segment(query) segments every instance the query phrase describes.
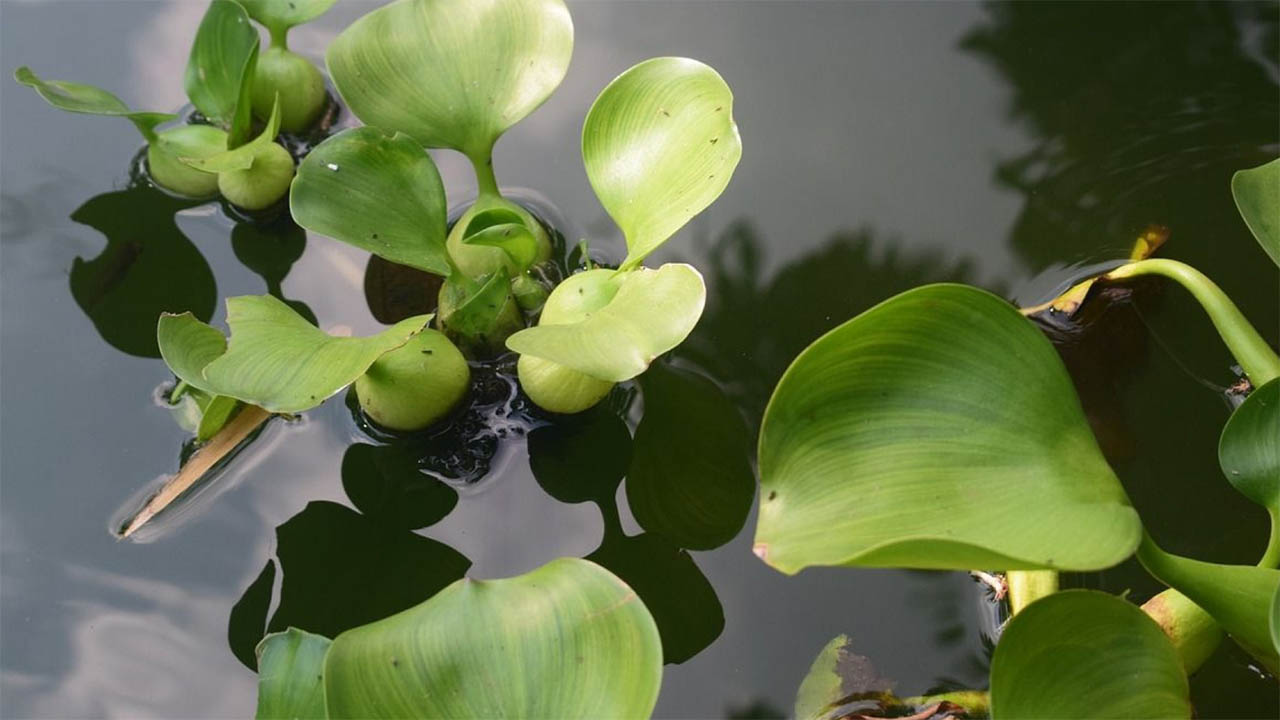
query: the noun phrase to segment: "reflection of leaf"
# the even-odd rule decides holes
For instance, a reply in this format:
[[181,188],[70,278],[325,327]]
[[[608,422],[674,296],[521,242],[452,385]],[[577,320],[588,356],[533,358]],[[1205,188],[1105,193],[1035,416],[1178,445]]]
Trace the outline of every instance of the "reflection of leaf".
[[732,117],[733,94],[717,72],[705,64],[686,58],[662,57],[640,62],[613,80],[594,102],[583,125],[582,151],[588,177],[600,201],[623,232],[629,250],[623,268],[634,267],[719,196],[728,183],[742,155],[741,138]]
[[161,352],[171,370],[190,384],[205,391],[233,397],[279,413],[299,412],[316,406],[357,379],[382,355],[401,346],[428,323],[429,316],[412,317],[378,334],[364,338],[333,337],[316,328],[279,299],[269,296],[239,296],[227,299],[227,321],[232,333],[224,353],[218,349],[221,333],[187,314],[161,316],[157,331]]
[[244,9],[232,0],[212,0],[201,22],[192,45],[184,78],[184,86],[190,100],[207,118],[224,125],[231,123],[241,96],[241,86],[245,65],[251,61],[259,47],[258,33],[252,26]]
[[302,226],[398,263],[440,275],[448,275],[451,266],[445,252],[446,212],[444,187],[434,163],[424,149],[405,134],[388,135],[376,127],[359,127],[340,132],[316,146],[300,164],[290,192],[290,207],[293,217]]
[[96,196],[73,212],[70,219],[94,228],[106,236],[107,246],[94,260],[75,259],[70,272],[71,291],[77,305],[87,314],[105,341],[125,353],[145,357],[160,357],[153,324],[162,312],[190,312],[205,322],[212,316],[217,298],[214,275],[202,254],[176,226],[174,214],[192,205],[191,201],[179,200],[148,186],[140,186]]
[[723,632],[724,620],[723,610],[714,589],[688,553],[666,540],[651,534],[624,536],[621,532],[611,533],[607,530],[605,539],[597,550],[586,557],[613,572],[632,588],[652,615],[660,633],[664,663],[679,664],[693,657],[711,644]]
[[654,621],[631,589],[600,566],[580,559],[561,558],[522,576],[500,580],[460,580],[411,610],[347,632],[335,639],[325,664],[327,708],[332,717],[500,717],[567,718],[647,717],[655,705],[661,678],[661,649]]
[[276,566],[274,560],[268,560],[262,571],[250,584],[231,609],[228,621],[228,641],[232,654],[250,670],[257,671],[257,662],[256,647],[266,634],[266,624],[272,601]]
[[375,446],[356,442],[348,447],[342,459],[341,471],[343,487],[349,499],[364,516],[396,528],[415,529],[430,526],[447,516],[457,504],[457,492],[450,486],[420,471],[415,453],[401,446]]
[[790,574],[810,565],[900,566],[921,568],[1098,569],[1111,566],[1130,556],[1140,539],[1141,524],[1087,427],[1071,382],[1053,348],[1034,326],[1000,298],[967,286],[931,285],[901,294],[849,321],[812,344],[792,364],[775,391],[763,422],[758,450],[762,498],[756,537],[757,552],[775,567]]
[[1182,593],[1209,614],[1246,650],[1260,661],[1274,674],[1280,666],[1280,659],[1270,637],[1270,603],[1280,584],[1280,570],[1251,566],[1208,563],[1165,553],[1147,537],[1137,553],[1144,567],[1159,580]]
[[346,28],[330,45],[326,53],[327,66],[344,101],[364,124],[409,134],[421,145],[453,148],[470,156],[474,162],[485,162],[497,137],[540,105],[559,84],[568,67],[573,45],[573,31],[569,13],[561,0],[400,0],[368,13]]
[[435,313],[438,306],[438,296],[444,280],[441,276],[389,261],[371,253],[364,275],[363,288],[371,314],[381,323],[389,325],[412,316]]
[[[667,264],[656,270],[642,268],[618,274],[616,294],[605,305],[579,321],[561,324],[549,319],[546,310],[539,326],[520,331],[507,339],[507,347],[516,352],[547,360],[600,380],[615,382],[628,380],[642,373],[656,357],[679,345],[692,330],[701,315],[706,293],[702,277],[694,267],[683,264]],[[556,301],[554,292],[547,303],[549,309]]]
[[742,416],[714,382],[701,375],[658,362],[639,378],[644,398],[644,414],[635,432],[634,457],[626,480],[627,502],[638,523],[648,531],[666,537],[682,548],[705,550],[721,546],[734,537],[744,524],[755,494],[755,477],[750,464],[750,440]]
[[275,719],[326,718],[323,676],[324,658],[332,642],[327,638],[290,628],[286,632],[272,634],[264,639],[258,649],[259,684],[256,716],[258,720]]
[[1257,167],[1236,172],[1231,179],[1231,190],[1240,214],[1263,249],[1276,265],[1280,266],[1280,158]]
[[[317,500],[277,528],[277,556],[282,578],[278,605],[267,626],[268,632],[281,631],[290,626],[333,638],[345,630],[386,617],[429,598],[451,582],[463,576],[471,562],[444,544],[362,515],[342,505]],[[242,626],[252,626],[245,616],[240,621]]]
[[1119,598],[1094,591],[1063,591],[1035,601],[1010,621],[996,648],[991,670],[991,714],[993,718],[1190,718],[1187,680],[1172,644],[1156,624],[1137,607]]
[[1224,473],[1233,486],[1251,500],[1267,508],[1276,522],[1280,522],[1280,378],[1275,378],[1254,390],[1234,412],[1223,429],[1218,448],[1219,460]]
[[300,301],[285,298],[281,286],[293,265],[302,255],[306,246],[306,232],[286,215],[282,215],[269,224],[242,222],[236,224],[232,231],[231,242],[234,253],[240,262],[255,273],[262,277],[266,284],[268,293],[282,300],[311,324],[318,325],[317,319],[309,307]]
[[561,419],[554,423],[535,428],[529,435],[527,444],[530,467],[538,483],[549,495],[564,503],[594,502],[602,506],[613,506],[618,485],[625,474],[632,454],[632,440],[626,425],[615,413],[598,406],[582,414]]

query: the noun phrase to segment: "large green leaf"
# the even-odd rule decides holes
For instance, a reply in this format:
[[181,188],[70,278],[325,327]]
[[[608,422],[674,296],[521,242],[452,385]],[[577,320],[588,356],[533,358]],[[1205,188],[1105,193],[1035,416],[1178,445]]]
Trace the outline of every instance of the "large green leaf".
[[849,565],[952,569],[972,568],[1089,570],[1109,567],[1127,558],[1140,541],[1141,523],[1092,436],[1065,368],[1050,343],[1008,303],[984,291],[961,285],[940,284],[914,289],[888,300],[836,328],[809,346],[790,366],[774,392],[763,421],[758,450],[762,497],[756,536],[756,552],[772,566],[789,574],[811,565]]
[[258,32],[252,25],[243,7],[232,0],[212,0],[202,20],[192,45],[184,77],[184,88],[193,105],[211,120],[225,126],[233,122],[242,94],[242,81],[250,74],[245,72],[246,65],[253,61],[259,46]]
[[290,192],[290,208],[295,221],[304,227],[371,252],[389,261],[447,276],[450,268],[445,248],[447,206],[443,184],[431,157],[412,138],[400,132],[390,136],[373,126],[346,130],[317,145],[300,164]]
[[271,720],[313,719],[326,717],[323,675],[324,658],[331,644],[330,639],[292,628],[284,632],[267,635],[257,648],[259,681],[256,717],[260,720]]
[[638,378],[644,397],[644,414],[635,431],[633,459],[625,482],[628,506],[643,529],[670,539],[681,548],[700,550],[714,549],[728,542],[742,529],[754,498],[756,482],[750,463],[751,443],[746,424],[738,410],[715,383],[700,374],[658,362]]
[[345,632],[334,641],[325,665],[327,706],[333,718],[472,717],[591,718],[614,717],[647,717],[656,702],[661,676],[661,647],[655,623],[632,589],[595,563],[563,557],[520,577],[489,581],[460,580],[425,602],[390,618]]
[[1147,537],[1138,551],[1138,557],[1148,571],[1167,585],[1178,590],[1211,615],[1233,639],[1275,674],[1280,667],[1280,660],[1270,634],[1270,620],[1271,602],[1280,584],[1280,570],[1251,566],[1218,564],[1199,561],[1166,553]]
[[223,334],[188,314],[161,316],[156,334],[162,355],[176,375],[198,389],[252,403],[274,413],[294,413],[313,408],[358,378],[378,357],[404,344],[430,321],[430,316],[414,316],[378,334],[364,338],[333,337],[314,327],[278,298],[267,296],[237,296],[226,300],[231,339],[222,352]]
[[1001,636],[991,663],[991,715],[994,720],[1010,718],[1111,718],[1127,720],[1138,718],[1190,718],[1189,686],[1176,651],[1159,626],[1140,609],[1122,599],[1099,592],[1078,590],[1057,593],[1036,601],[1012,619]]
[[1280,158],[1257,167],[1236,172],[1231,179],[1231,190],[1240,214],[1263,249],[1276,264],[1280,267]]
[[[557,287],[549,299],[538,326],[520,331],[507,339],[507,347],[516,352],[547,360],[600,380],[618,382],[630,379],[642,373],[655,358],[680,344],[696,325],[705,303],[706,290],[701,274],[690,265],[672,263],[655,270],[642,268],[626,272],[595,270],[579,273]],[[561,298],[576,296],[605,298],[603,306],[583,311],[552,312],[565,303]]]
[[262,0],[238,0],[250,16],[274,33],[282,33],[292,27],[313,20],[328,11],[337,0]]
[[582,151],[588,177],[600,201],[624,233],[629,251],[623,268],[636,265],[718,197],[726,187],[742,154],[741,138],[732,117],[732,92],[717,72],[705,64],[686,58],[653,58],[631,68],[611,82],[596,99],[583,125]]
[[1266,508],[1275,516],[1280,517],[1280,377],[1254,390],[1228,420],[1221,435],[1218,451],[1220,464],[1228,480],[1245,496]]
[[352,112],[367,124],[408,134],[425,146],[455,148],[479,163],[487,162],[493,145],[503,132],[538,107],[559,84],[565,74],[572,53],[573,29],[568,11],[561,0],[399,0],[363,16],[341,33],[329,47],[325,58],[334,83]]
[[126,104],[114,95],[104,90],[88,85],[65,81],[53,80],[47,81],[40,79],[28,66],[21,66],[14,73],[15,81],[32,88],[51,105],[64,111],[87,114],[125,117],[133,122],[149,143],[157,138],[154,129],[157,125],[177,118],[172,114],[131,110]]

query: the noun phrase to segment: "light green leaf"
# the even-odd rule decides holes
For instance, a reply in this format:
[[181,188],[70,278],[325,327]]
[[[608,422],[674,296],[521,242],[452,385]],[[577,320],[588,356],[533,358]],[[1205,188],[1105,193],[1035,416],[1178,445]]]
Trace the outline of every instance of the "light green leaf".
[[851,643],[847,635],[841,634],[832,639],[816,657],[798,690],[793,715],[796,720],[821,720],[843,698],[848,694],[844,689],[844,679],[838,669],[848,655],[848,648]]
[[212,121],[226,126],[231,124],[241,97],[242,81],[246,75],[245,66],[251,62],[259,47],[259,37],[243,7],[232,0],[212,0],[202,20],[192,45],[184,77],[184,87],[193,105]]
[[[254,80],[259,57],[259,47],[255,46],[243,66],[239,86],[239,94],[232,118],[229,122],[227,148],[235,149],[249,141],[253,127],[253,110]],[[274,92],[270,102],[278,103],[279,92]],[[275,127],[278,131],[279,119]]]
[[193,168],[212,173],[224,173],[240,170],[247,170],[253,167],[255,161],[263,147],[272,143],[278,133],[280,118],[278,97],[268,121],[262,131],[251,141],[219,153],[202,157],[181,157],[182,162]]
[[276,413],[293,413],[311,409],[356,380],[382,355],[406,343],[430,321],[430,315],[409,318],[376,335],[364,338],[332,337],[312,325],[282,301],[269,295],[232,297],[227,300],[227,319],[232,339],[221,353],[222,334],[187,314],[161,316],[158,327],[158,341],[162,355],[176,375],[198,389],[239,399]]
[[239,405],[239,400],[221,395],[216,395],[208,398],[207,402],[202,408],[202,413],[200,421],[195,431],[197,441],[206,442],[215,435],[225,425]]
[[522,271],[532,266],[538,258],[539,244],[533,233],[525,223],[525,219],[510,209],[498,207],[482,211],[471,218],[466,227],[462,242],[466,244],[501,248],[510,259],[516,271]]
[[259,683],[256,717],[260,720],[316,719],[326,717],[323,672],[324,658],[332,642],[327,638],[290,627],[287,631],[267,635],[257,647]]
[[1034,602],[1010,621],[997,644],[991,667],[991,717],[995,720],[1010,718],[1113,718],[1121,720],[1140,718],[1189,718],[1191,714],[1188,683],[1175,649],[1158,625],[1137,607],[1117,597],[1094,591],[1074,590],[1053,594]]
[[47,81],[40,79],[28,66],[20,66],[13,75],[17,82],[32,88],[51,105],[62,110],[75,113],[124,117],[132,121],[147,141],[152,142],[156,137],[154,128],[160,124],[176,119],[176,115],[164,113],[131,110],[123,101],[107,91],[88,85],[65,81],[53,80]]
[[626,477],[627,502],[637,522],[647,531],[663,536],[684,549],[709,550],[727,543],[742,529],[754,498],[756,483],[751,464],[751,438],[740,412],[713,381],[699,374],[663,363],[654,363],[638,380],[644,396],[644,414],[635,431],[633,459]]
[[447,277],[450,267],[445,248],[446,204],[444,187],[434,163],[422,147],[402,132],[390,136],[375,127],[361,127],[340,132],[316,146],[300,164],[290,192],[290,210],[298,225],[371,252],[390,261]]
[[[630,379],[642,373],[655,358],[679,345],[690,333],[700,317],[705,303],[706,290],[701,274],[690,265],[671,263],[656,270],[645,268],[624,272],[595,270],[579,273],[557,287],[548,299],[539,326],[520,331],[507,339],[507,347],[516,352],[547,360],[600,380],[618,382]],[[599,298],[602,302],[597,309],[565,314],[554,312],[557,306],[577,295]]]
[[624,269],[637,264],[722,194],[741,158],[742,146],[738,129],[732,118],[732,93],[721,77],[711,67],[689,58],[653,58],[634,66],[612,81],[594,102],[583,126],[582,151],[588,177],[602,204],[624,233],[629,250]]
[[1233,486],[1251,500],[1265,507],[1275,516],[1280,516],[1280,377],[1254,390],[1231,416],[1223,429],[1218,448],[1219,461],[1224,473]]
[[325,664],[327,706],[331,717],[390,718],[413,717],[453,718],[490,717],[571,718],[648,717],[656,702],[662,671],[662,650],[655,622],[631,589],[605,569],[582,559],[563,558],[516,578],[489,581],[459,580],[425,602],[390,618],[345,632],[335,639]]
[[1138,551],[1138,558],[1151,574],[1167,585],[1181,592],[1215,619],[1237,643],[1261,662],[1274,674],[1280,667],[1280,660],[1270,634],[1271,602],[1280,585],[1280,570],[1251,566],[1208,563],[1166,553],[1146,537]]
[[493,145],[501,134],[544,102],[564,78],[572,52],[573,30],[569,12],[561,0],[399,0],[365,15],[343,31],[328,48],[326,59],[330,74],[344,101],[365,124],[407,133],[424,146],[459,149],[477,163],[487,163]]
[[252,18],[275,33],[282,33],[295,26],[316,19],[332,7],[337,0],[256,0],[238,0]]
[[1089,429],[1067,372],[1053,347],[1031,323],[1001,298],[969,286],[942,284],[918,288],[894,297],[852,319],[811,344],[789,367],[773,394],[763,420],[758,450],[762,497],[756,534],[756,551],[767,563],[788,574],[816,565],[965,569],[969,568],[1090,570],[1111,567],[1131,555],[1141,538],[1141,524]]
[[1231,179],[1231,190],[1240,214],[1258,242],[1274,262],[1280,267],[1280,158],[1257,167],[1236,172]]

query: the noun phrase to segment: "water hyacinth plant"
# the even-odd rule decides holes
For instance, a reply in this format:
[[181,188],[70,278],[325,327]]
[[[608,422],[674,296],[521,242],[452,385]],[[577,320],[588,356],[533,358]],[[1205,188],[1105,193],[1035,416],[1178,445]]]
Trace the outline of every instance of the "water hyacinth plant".
[[[235,206],[249,210],[261,210],[275,204],[287,193],[295,167],[289,152],[274,140],[281,127],[292,132],[304,130],[314,122],[327,99],[322,76],[313,64],[283,48],[287,28],[322,14],[334,1],[288,3],[290,10],[283,13],[284,3],[225,0],[212,0],[195,35],[184,75],[184,87],[191,102],[207,122],[192,122],[160,129],[179,118],[173,113],[133,110],[110,92],[80,83],[42,79],[25,66],[15,71],[15,80],[30,87],[53,106],[70,112],[125,117],[135,124],[147,143],[146,164],[150,179],[161,188],[183,196],[205,198],[219,193]],[[250,21],[251,16],[271,28],[272,46],[265,54],[260,54],[258,33]],[[264,123],[262,129],[254,136],[254,115]]]
[[[1280,359],[1215,283],[1185,264],[1163,259],[1136,259],[1105,273],[1046,312],[1074,312],[1094,287],[1155,274],[1182,284],[1203,307],[1254,390],[1226,423],[1219,446],[1219,460],[1228,482],[1271,514],[1272,537],[1256,566],[1214,564],[1168,554],[1154,542],[1098,448],[1064,367],[1048,340],[1016,309],[994,295],[964,285],[932,285],[911,290],[881,303],[817,340],[794,361],[778,385],[765,414],[759,441],[761,504],[756,533],[756,554],[786,574],[814,565],[1006,570],[1013,617],[995,650],[990,693],[976,702],[999,717],[1189,717],[1186,674],[1196,671],[1226,633],[1273,674],[1280,663],[1274,618],[1280,586]],[[1136,554],[1146,570],[1169,587],[1140,610],[1121,599],[1094,592],[1057,592],[1057,572],[1100,570]],[[1279,160],[1236,174],[1231,188],[1244,219],[1273,261],[1280,246]],[[847,700],[829,647],[796,708],[799,717],[832,717]],[[955,702],[957,698],[935,697],[904,703]]]

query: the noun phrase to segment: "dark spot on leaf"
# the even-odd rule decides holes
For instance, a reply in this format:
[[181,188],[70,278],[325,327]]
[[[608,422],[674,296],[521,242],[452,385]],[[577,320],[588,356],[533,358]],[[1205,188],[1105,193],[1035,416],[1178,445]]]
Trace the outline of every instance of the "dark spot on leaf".
[[718,142],[718,137],[710,139],[710,143],[714,145],[715,144]]
[[422,353],[423,354],[430,355],[434,352],[430,349],[425,349],[421,351]]
[[378,235],[377,233],[372,233],[372,239],[377,240],[379,236]]
[[719,112],[722,110],[722,106],[718,106],[715,110],[714,112]]
[[772,500],[776,498],[777,494],[777,492],[775,491],[771,491],[768,496],[767,500]]

